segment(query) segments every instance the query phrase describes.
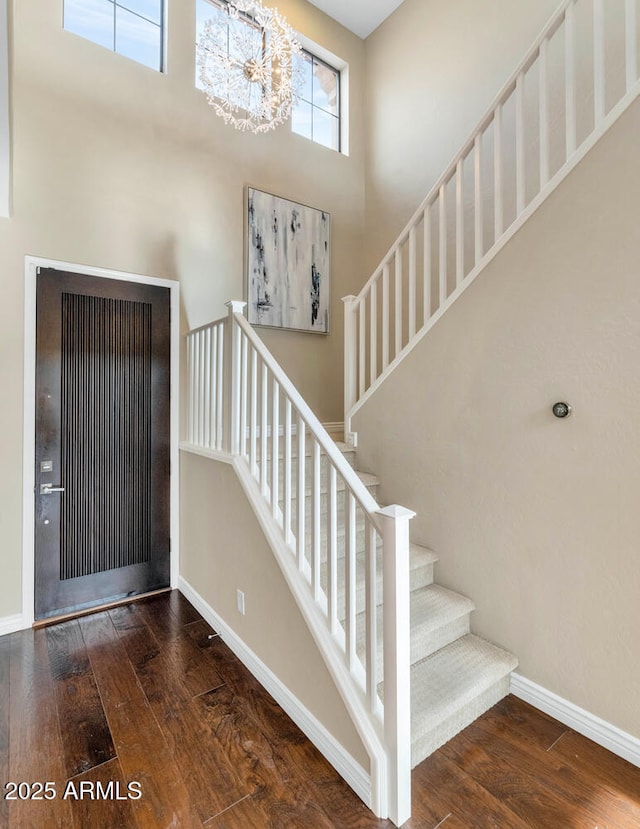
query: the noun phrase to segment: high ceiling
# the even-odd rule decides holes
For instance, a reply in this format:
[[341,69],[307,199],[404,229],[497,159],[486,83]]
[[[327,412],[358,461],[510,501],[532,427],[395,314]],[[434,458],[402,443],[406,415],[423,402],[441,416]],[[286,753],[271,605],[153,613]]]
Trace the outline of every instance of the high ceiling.
[[401,4],[402,0],[310,0],[310,2],[322,11],[362,38],[366,37],[377,27]]

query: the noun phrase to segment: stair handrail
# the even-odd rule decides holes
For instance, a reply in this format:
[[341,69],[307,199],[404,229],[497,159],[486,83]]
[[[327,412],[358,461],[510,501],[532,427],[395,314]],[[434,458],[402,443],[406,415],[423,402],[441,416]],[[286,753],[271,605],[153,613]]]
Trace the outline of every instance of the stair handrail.
[[[635,0],[624,0],[625,93],[606,110],[605,24],[604,0],[563,0],[462,146],[442,173],[357,295],[344,297],[345,331],[345,439],[355,441],[350,419],[526,220],[640,92],[638,73],[637,13]],[[594,128],[578,143],[576,135],[577,91],[577,50],[576,6],[593,3],[593,66]],[[564,25],[564,72],[566,120],[564,161],[553,175],[550,170],[549,42]],[[540,87],[539,106],[539,186],[535,195],[527,197],[525,158],[524,78],[537,62],[539,66]],[[516,206],[514,219],[505,228],[502,141],[503,107],[515,95]],[[463,164],[471,156],[474,168],[472,268],[466,271]],[[494,144],[494,180],[486,184],[482,169],[483,137],[493,123],[498,139]],[[455,256],[449,256],[447,217],[447,186],[456,179]],[[434,311],[431,306],[432,218],[437,218],[439,254],[435,269],[439,282],[435,287],[440,302]],[[423,224],[423,310],[416,308],[417,230]],[[494,239],[484,248],[484,200],[488,186],[493,187]],[[449,260],[456,259],[455,290],[449,291]],[[394,340],[391,344],[390,307],[395,304]],[[395,296],[388,295],[393,270],[395,277]],[[378,287],[382,282],[382,310],[378,304]],[[403,318],[403,298],[407,295],[406,324]],[[438,215],[430,213],[437,204]]]
[[[367,751],[371,762],[371,808],[381,817],[389,817],[398,826],[409,818],[411,794],[409,560],[409,522],[415,513],[398,506],[381,508],[242,312],[246,302],[227,302],[228,317],[187,333],[189,449],[231,458],[240,480]],[[364,518],[365,554],[364,614],[367,638],[363,657],[357,653],[356,544],[358,514]],[[337,480],[343,481],[345,525],[344,551],[345,591],[343,620],[338,617]],[[328,526],[325,551],[327,570],[325,586],[321,578],[320,453],[328,463]],[[384,593],[382,621],[383,668],[378,670],[377,573],[382,577]],[[297,512],[292,509],[292,434],[298,440],[297,476]],[[311,445],[312,484],[307,496],[306,461],[307,439]],[[311,506],[312,543],[306,541],[307,497]],[[284,445],[284,486],[280,485],[280,429]],[[378,537],[383,541],[382,563],[378,566],[376,552]],[[384,706],[380,698],[381,681],[384,686]]]

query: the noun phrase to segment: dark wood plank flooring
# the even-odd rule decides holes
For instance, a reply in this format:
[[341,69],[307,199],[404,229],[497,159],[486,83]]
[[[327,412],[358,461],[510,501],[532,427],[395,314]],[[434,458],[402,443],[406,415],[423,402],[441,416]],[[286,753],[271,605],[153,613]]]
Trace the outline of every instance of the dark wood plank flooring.
[[[392,824],[375,818],[193,608],[177,591],[47,627],[0,637],[0,779],[5,797],[0,801],[0,829],[341,829],[381,829]],[[406,829],[638,829],[640,825],[640,770],[510,695],[413,771],[413,815]],[[53,799],[6,800],[5,783],[50,783]]]

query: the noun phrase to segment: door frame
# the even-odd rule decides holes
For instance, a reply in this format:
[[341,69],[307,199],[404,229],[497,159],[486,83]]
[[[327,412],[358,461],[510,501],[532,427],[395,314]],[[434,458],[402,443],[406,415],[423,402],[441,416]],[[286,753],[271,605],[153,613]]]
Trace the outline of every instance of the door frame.
[[22,629],[32,627],[35,617],[35,541],[34,537],[35,515],[35,394],[36,372],[36,280],[38,268],[53,268],[70,273],[170,288],[170,332],[170,573],[170,584],[174,589],[178,586],[179,568],[179,442],[180,290],[178,281],[59,261],[42,257],[25,256],[24,380],[23,431],[23,535],[22,598]]

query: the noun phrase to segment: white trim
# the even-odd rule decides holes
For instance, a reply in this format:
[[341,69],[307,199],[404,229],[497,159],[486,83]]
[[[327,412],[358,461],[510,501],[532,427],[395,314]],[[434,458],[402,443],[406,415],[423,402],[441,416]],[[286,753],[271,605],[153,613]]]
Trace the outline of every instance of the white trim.
[[22,614],[16,614],[11,616],[0,617],[0,636],[6,635],[23,629],[23,618]]
[[198,445],[184,441],[179,444],[179,451],[198,455],[205,458],[230,465],[233,465],[233,456],[229,453],[221,450],[209,449],[198,446]]
[[34,558],[35,553],[34,534],[35,438],[36,306],[36,276],[38,267],[48,267],[79,274],[169,288],[171,315],[171,349],[170,353],[171,375],[170,404],[170,541],[171,545],[170,576],[171,588],[177,588],[179,573],[179,395],[180,339],[179,334],[180,304],[179,285],[178,281],[70,263],[38,257],[25,256],[24,393],[23,450],[23,558],[22,581],[22,628],[29,628],[34,623],[34,587],[35,581]]
[[344,748],[300,701],[259,658],[183,577],[180,577],[178,587],[183,594],[218,633],[223,640],[243,664],[269,693],[350,786],[365,804],[369,804],[371,800],[371,786],[369,774]]
[[640,739],[629,734],[528,679],[516,673],[511,674],[511,693],[551,716],[567,726],[636,766],[640,767]]
[[0,217],[10,217],[11,148],[10,137],[10,104],[9,81],[8,17],[7,0],[0,0]]

